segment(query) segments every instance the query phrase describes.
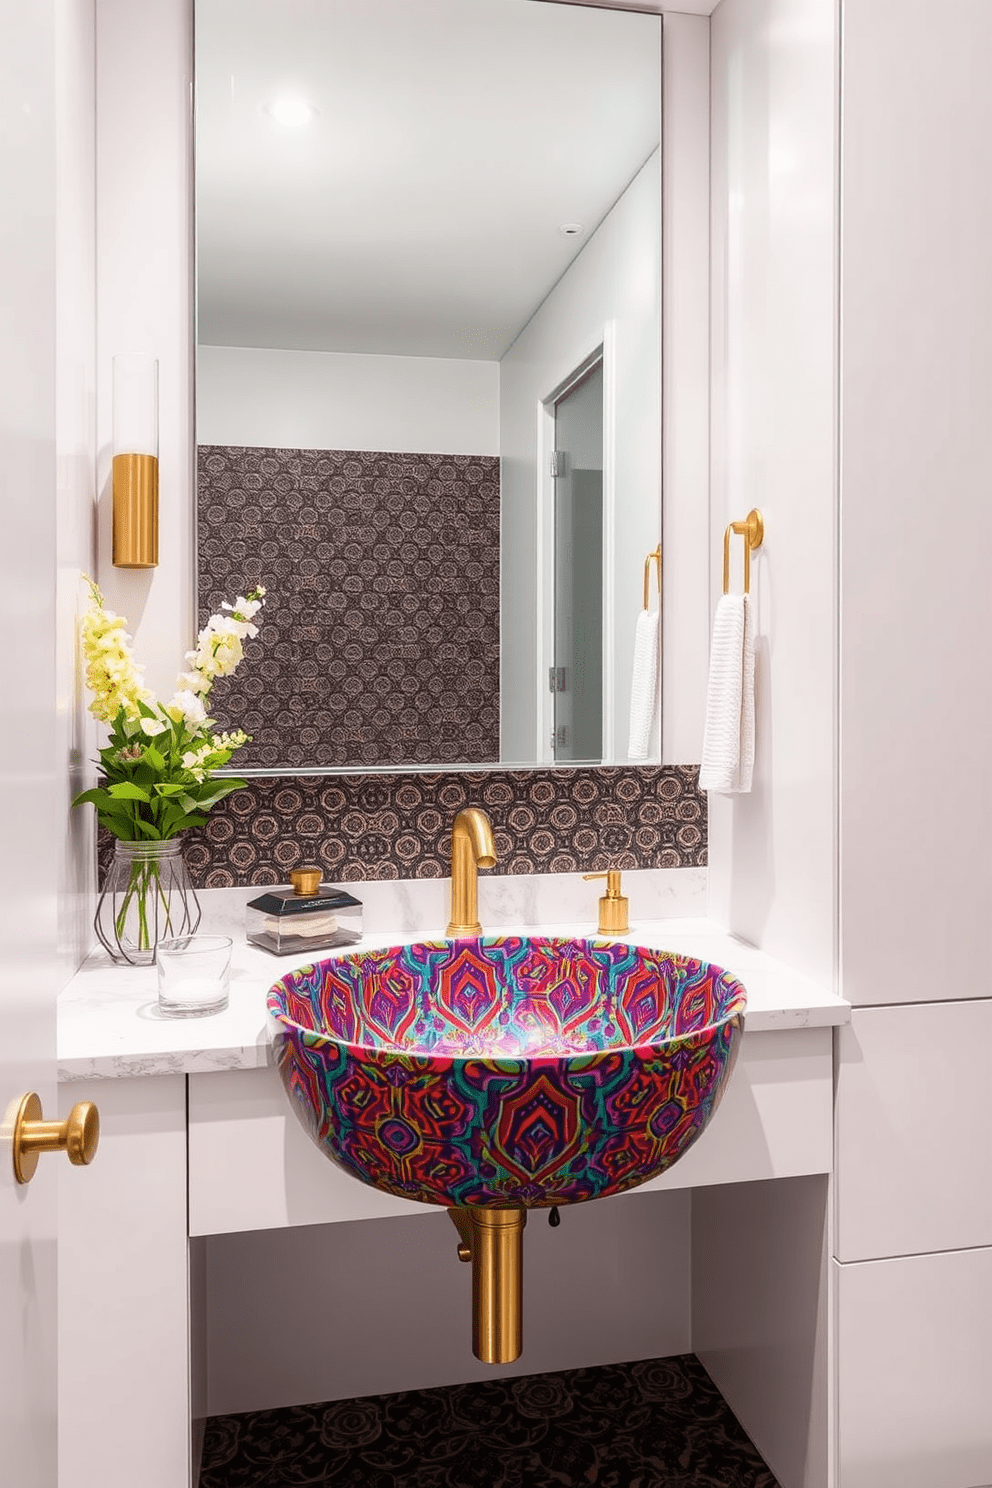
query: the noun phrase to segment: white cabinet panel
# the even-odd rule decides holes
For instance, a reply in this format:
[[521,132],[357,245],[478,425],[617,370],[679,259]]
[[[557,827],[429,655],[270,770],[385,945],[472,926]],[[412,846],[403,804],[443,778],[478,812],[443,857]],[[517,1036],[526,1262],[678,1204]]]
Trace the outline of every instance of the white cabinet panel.
[[828,1376],[829,1178],[824,1174],[790,1180],[699,1188],[692,1193],[692,1347],[782,1488],[828,1488]]
[[186,1081],[180,1075],[74,1084],[60,1089],[60,1116],[77,1100],[95,1100],[101,1115],[100,1145],[92,1166],[78,1169],[61,1160],[58,1166],[59,1204],[59,1488],[186,1488],[190,1476],[186,1205]]
[[832,1032],[831,1028],[745,1034],[738,1062],[717,1113],[699,1140],[669,1172],[645,1185],[646,1189],[682,1188],[830,1172],[832,1164]]
[[[384,1195],[354,1179],[326,1158],[309,1139],[291,1108],[275,1068],[189,1076],[190,1235],[203,1235],[434,1212],[434,1207]],[[832,1029],[818,1028],[744,1035],[739,1061],[711,1127],[675,1168],[645,1188],[682,1189],[698,1185],[793,1176],[831,1170]]]
[[834,1262],[836,1285],[838,1384],[837,1488],[975,1488],[992,1483],[992,1248],[845,1265]]
[[289,1103],[275,1068],[189,1076],[189,1229],[191,1236],[402,1215],[436,1213],[435,1207],[385,1195],[353,1178],[324,1156],[305,1133]]
[[838,1030],[838,1078],[836,1132],[837,1202],[837,1258],[845,1262],[992,1244],[992,1083],[987,1076],[992,1060],[992,1000],[855,1009],[851,1023]]
[[[841,371],[842,629],[840,874],[845,996],[857,1003],[957,1000],[986,955],[991,879],[992,772],[988,769],[992,674],[981,652],[992,625],[988,562],[992,533],[988,480],[992,462],[992,359],[986,353],[992,308],[988,247],[992,226],[992,173],[988,168],[992,97],[983,63],[992,50],[992,7],[984,0],[870,0],[843,6],[843,90]],[[921,533],[939,526],[939,538],[921,552]]]

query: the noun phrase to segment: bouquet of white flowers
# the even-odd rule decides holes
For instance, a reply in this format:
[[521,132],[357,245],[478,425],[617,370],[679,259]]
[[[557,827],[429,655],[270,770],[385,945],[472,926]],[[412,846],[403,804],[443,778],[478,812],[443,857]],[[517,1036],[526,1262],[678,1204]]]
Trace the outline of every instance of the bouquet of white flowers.
[[198,636],[196,648],[186,656],[190,669],[179,676],[177,689],[170,701],[161,704],[143,684],[123,620],[105,607],[99,587],[88,578],[92,601],[82,621],[82,641],[92,713],[109,726],[109,742],[98,752],[103,783],[78,795],[72,805],[94,804],[100,824],[117,839],[115,858],[99,900],[94,924],[100,941],[115,960],[145,965],[154,959],[159,940],[195,933],[201,913],[174,838],[186,829],[204,824],[211,806],[246,783],[237,779],[217,779],[213,776],[250,737],[243,731],[217,732],[205,706],[215,678],[232,674],[242,660],[244,640],[258,634],[254,620],[265,599],[260,586],[211,617]]
[[120,841],[165,840],[190,827],[204,824],[209,808],[245,783],[234,779],[215,780],[213,776],[250,737],[242,731],[215,732],[205,705],[215,678],[232,674],[243,658],[243,641],[258,634],[254,619],[264,602],[264,588],[258,587],[212,616],[198,635],[196,649],[185,656],[191,670],[179,674],[177,690],[168,703],[159,703],[141,681],[142,668],[135,663],[124,621],[106,608],[99,587],[90,579],[91,603],[81,625],[87,684],[93,695],[89,710],[111,728],[107,745],[98,752],[104,784],[81,793],[72,804],[92,803],[101,825]]

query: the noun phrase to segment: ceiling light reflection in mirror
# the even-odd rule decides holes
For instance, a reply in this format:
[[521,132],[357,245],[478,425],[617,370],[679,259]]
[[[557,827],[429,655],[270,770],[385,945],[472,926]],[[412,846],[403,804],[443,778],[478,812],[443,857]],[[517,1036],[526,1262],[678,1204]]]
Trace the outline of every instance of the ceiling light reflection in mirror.
[[[262,770],[413,768],[546,763],[575,757],[556,743],[552,676],[567,687],[570,668],[600,667],[603,705],[596,761],[624,761],[642,560],[660,536],[660,17],[524,0],[196,0],[198,595],[202,615],[234,584],[266,583],[265,626],[226,697],[218,684],[216,715],[253,733],[243,765]],[[556,401],[595,364],[602,368],[600,459],[602,635],[592,660],[555,654],[555,574],[561,572],[561,476],[552,476]],[[277,122],[278,103],[296,103],[299,124]],[[578,468],[570,501],[589,482]]]

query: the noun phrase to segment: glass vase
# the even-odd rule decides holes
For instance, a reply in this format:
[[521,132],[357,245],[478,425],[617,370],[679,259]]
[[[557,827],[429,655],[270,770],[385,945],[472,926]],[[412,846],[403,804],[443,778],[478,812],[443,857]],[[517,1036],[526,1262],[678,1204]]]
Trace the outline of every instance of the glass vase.
[[155,962],[158,942],[194,933],[199,925],[201,909],[184,864],[180,837],[165,841],[115,842],[114,856],[99,899],[94,925],[100,942],[116,962],[147,966]]

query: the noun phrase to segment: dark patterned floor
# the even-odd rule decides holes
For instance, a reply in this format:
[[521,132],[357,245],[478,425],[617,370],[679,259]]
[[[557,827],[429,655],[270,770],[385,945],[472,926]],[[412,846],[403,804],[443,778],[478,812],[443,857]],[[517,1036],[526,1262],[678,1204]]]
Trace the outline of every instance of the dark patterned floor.
[[207,1424],[200,1488],[471,1488],[724,1488],[777,1488],[776,1482],[698,1360],[690,1354],[678,1357],[213,1418]]

